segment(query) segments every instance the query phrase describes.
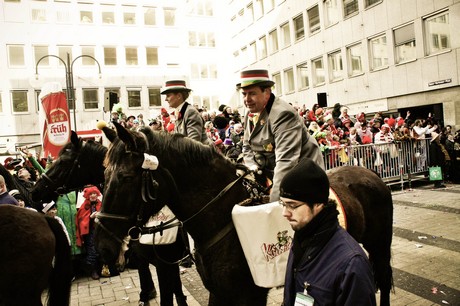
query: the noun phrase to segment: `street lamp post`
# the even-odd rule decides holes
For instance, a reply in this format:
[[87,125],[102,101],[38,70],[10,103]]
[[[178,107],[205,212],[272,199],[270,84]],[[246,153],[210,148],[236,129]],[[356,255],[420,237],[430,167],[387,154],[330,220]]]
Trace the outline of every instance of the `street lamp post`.
[[73,70],[73,66],[76,60],[80,58],[87,57],[93,59],[97,63],[99,71],[99,77],[101,77],[101,68],[99,62],[93,56],[87,55],[81,55],[77,57],[71,62],[69,53],[67,53],[67,62],[66,62],[58,56],[54,55],[46,55],[42,57],[37,61],[36,68],[36,77],[38,80],[38,66],[40,62],[44,59],[48,57],[52,57],[56,58],[61,61],[65,68],[66,76],[66,81],[67,93],[66,98],[68,107],[70,106],[70,102],[72,102],[73,113],[74,121],[74,131],[77,132],[76,110],[76,106],[74,93]]

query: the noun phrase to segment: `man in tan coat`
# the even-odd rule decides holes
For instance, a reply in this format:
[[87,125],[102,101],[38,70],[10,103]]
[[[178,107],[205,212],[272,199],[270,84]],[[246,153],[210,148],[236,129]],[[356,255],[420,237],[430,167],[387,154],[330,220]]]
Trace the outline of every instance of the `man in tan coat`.
[[274,84],[269,78],[267,70],[248,70],[242,72],[240,87],[243,95],[244,103],[248,110],[244,119],[245,129],[243,147],[244,162],[249,167],[263,169],[273,181],[270,197],[270,201],[279,201],[279,186],[284,175],[302,159],[309,158],[325,169],[322,155],[316,140],[309,133],[301,118],[290,104],[274,96],[271,89]]

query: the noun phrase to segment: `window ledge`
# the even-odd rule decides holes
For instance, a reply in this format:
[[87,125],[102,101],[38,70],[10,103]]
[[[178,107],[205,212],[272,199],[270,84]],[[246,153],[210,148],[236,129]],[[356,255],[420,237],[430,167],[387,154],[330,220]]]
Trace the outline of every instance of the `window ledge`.
[[349,75],[349,78],[352,78],[361,76],[365,74],[364,72],[360,72],[362,73],[352,74],[354,75]]
[[417,59],[410,59],[412,60],[408,60],[398,63],[396,63],[395,66],[398,66],[410,63],[417,61]]
[[388,64],[387,66],[377,68],[370,71],[371,72],[377,72],[382,70],[389,69],[389,68]]
[[430,54],[425,56],[425,58],[427,58],[437,56],[443,54],[448,53],[452,51],[452,49],[445,49],[445,50],[437,52],[437,53]]

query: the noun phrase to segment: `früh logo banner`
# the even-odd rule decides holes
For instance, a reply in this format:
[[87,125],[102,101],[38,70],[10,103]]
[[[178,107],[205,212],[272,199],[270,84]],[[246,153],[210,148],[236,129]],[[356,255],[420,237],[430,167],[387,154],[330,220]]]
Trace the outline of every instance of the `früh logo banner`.
[[53,92],[48,94],[41,99],[41,103],[44,111],[45,119],[43,131],[43,142],[44,156],[49,156],[50,154],[53,158],[57,157],[59,152],[63,146],[69,142],[71,129],[69,111],[65,93],[61,91],[62,92]]

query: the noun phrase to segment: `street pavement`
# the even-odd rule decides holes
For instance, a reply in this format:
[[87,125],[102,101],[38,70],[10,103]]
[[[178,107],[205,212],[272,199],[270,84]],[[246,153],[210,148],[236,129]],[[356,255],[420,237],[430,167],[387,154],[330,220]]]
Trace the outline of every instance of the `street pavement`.
[[[413,306],[432,305],[460,305],[460,184],[447,184],[447,189],[433,189],[433,184],[425,182],[419,182],[416,186],[412,185],[412,189],[399,190],[394,187],[392,192],[394,204],[394,233],[392,247],[392,262],[395,290],[391,295],[391,304],[396,306],[409,305]],[[76,306],[102,305],[106,306],[125,305],[137,305],[140,288],[137,270],[127,269],[118,276],[93,280],[88,277],[80,277],[73,282],[71,296],[71,305]],[[194,266],[182,271],[181,277],[188,304],[192,306],[200,306],[207,305],[208,292],[204,287]],[[270,290],[267,305],[281,305],[283,288],[275,288]],[[159,305],[160,296],[150,301],[150,305]],[[156,277],[155,268],[151,266],[152,273],[157,289],[158,285]]]

